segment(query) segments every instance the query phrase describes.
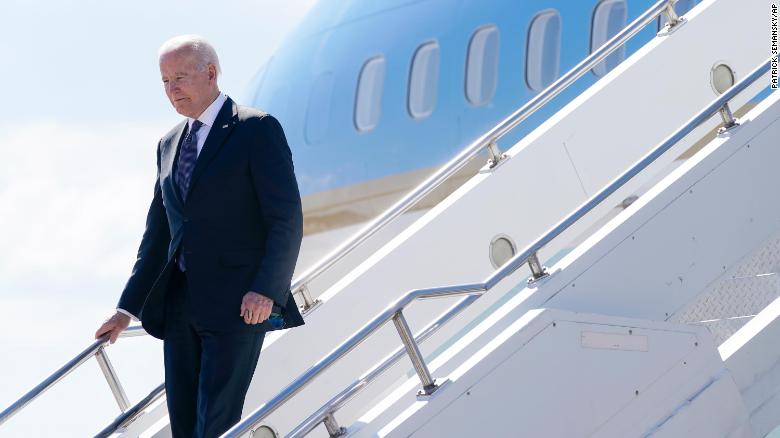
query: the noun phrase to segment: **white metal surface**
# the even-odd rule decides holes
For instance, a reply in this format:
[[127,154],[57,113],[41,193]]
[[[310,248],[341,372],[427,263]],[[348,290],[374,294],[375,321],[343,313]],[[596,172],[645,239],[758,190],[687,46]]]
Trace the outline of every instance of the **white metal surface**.
[[[780,94],[774,93],[740,120],[743,125],[716,139],[550,269],[553,274],[539,284],[516,295],[479,326],[441,356],[449,359],[431,362],[433,376],[447,376],[452,382],[427,403],[446,405],[444,394],[463,392],[457,378],[468,373],[487,376],[491,371],[490,354],[480,355],[489,345],[506,341],[500,335],[533,313],[532,308],[544,307],[662,321],[696,301],[709,285],[722,279],[748,255],[775,239],[780,229],[780,203],[763,202],[776,197],[780,174],[776,170],[780,155],[776,140],[780,134]],[[741,394],[737,399],[747,407],[745,412],[759,437],[780,423],[780,370],[778,366],[778,302],[773,303],[720,348]],[[650,434],[669,436],[720,436],[749,434],[750,424],[717,423],[735,412],[731,376],[718,373],[677,403],[662,391],[648,401],[648,407],[656,406],[669,410],[660,423],[645,422],[647,429],[621,429],[614,425],[638,424],[639,418],[623,410],[619,417],[632,419],[630,423],[610,422],[610,428],[598,430],[606,436],[626,436]],[[430,422],[430,416],[413,412],[421,405],[410,396],[408,382],[402,382],[396,392],[382,401],[353,425],[354,436],[404,436]],[[506,393],[523,392],[523,399],[532,404],[547,400],[545,390],[530,391],[522,385],[507,385]],[[562,416],[579,414],[559,410],[546,416],[547,423],[556,423]],[[606,359],[598,365],[619,374],[624,368]],[[571,387],[571,393],[587,392],[588,379],[582,379],[580,388]],[[681,389],[692,381],[684,378],[677,381]],[[552,342],[547,353],[563,347]],[[447,436],[426,428],[430,436]],[[580,364],[572,361],[567,367],[578,370]],[[690,325],[690,330],[703,330],[700,325]],[[660,347],[648,341],[649,350]]]
[[[695,326],[574,313],[548,309],[530,311],[510,325],[449,376],[451,383],[432,399],[414,402],[388,426],[378,431],[375,436],[400,437],[508,436],[582,437],[683,436],[751,436],[748,415],[739,393],[706,329]],[[592,346],[581,343],[584,332],[612,338],[633,338],[649,347],[642,350]],[[716,409],[720,415],[706,415]]]
[[717,281],[712,283],[698,298],[669,319],[673,322],[696,323],[708,327],[719,345],[747,323],[764,308],[780,296],[780,243],[780,233],[767,240],[765,244],[731,268]]
[[738,387],[750,415],[751,424],[756,436],[762,437],[780,425],[780,353],[780,349],[776,347],[780,344],[780,298],[775,300],[718,348]]

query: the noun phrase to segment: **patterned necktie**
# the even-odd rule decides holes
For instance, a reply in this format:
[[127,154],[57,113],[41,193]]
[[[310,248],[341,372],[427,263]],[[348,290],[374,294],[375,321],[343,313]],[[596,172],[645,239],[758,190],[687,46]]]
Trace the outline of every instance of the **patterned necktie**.
[[[197,131],[203,126],[202,122],[195,120],[192,124],[192,128],[185,138],[181,145],[175,177],[179,192],[183,200],[186,200],[190,183],[191,177],[197,158]],[[185,271],[185,266],[183,254],[178,255],[178,265],[181,271]]]
[[202,122],[195,120],[192,124],[191,130],[187,135],[182,143],[177,165],[176,180],[182,200],[186,200],[187,195],[192,173],[197,159],[197,131],[203,126]]

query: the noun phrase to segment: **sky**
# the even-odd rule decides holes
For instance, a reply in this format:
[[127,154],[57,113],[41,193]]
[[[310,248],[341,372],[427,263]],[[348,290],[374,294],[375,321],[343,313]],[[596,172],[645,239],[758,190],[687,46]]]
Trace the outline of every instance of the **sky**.
[[[206,37],[217,49],[223,73],[219,81],[222,91],[240,99],[253,75],[307,12],[316,0],[148,1],[65,0],[37,2],[4,0],[0,12],[0,81],[4,98],[0,108],[0,261],[0,408],[2,410],[90,344],[95,330],[112,312],[133,265],[155,181],[155,150],[158,139],[180,120],[165,97],[157,64],[157,49],[168,37],[192,32]],[[0,428],[0,437],[35,436],[54,433],[62,437],[93,435],[120,413],[93,359]],[[148,338],[123,339],[107,350],[132,402],[136,401],[162,381],[162,344]]]

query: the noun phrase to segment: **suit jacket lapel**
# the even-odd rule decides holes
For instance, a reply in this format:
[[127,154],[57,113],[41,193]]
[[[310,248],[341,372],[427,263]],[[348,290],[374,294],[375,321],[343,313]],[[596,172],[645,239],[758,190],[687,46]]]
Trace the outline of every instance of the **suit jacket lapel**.
[[237,109],[234,101],[228,97],[219,112],[210,130],[203,147],[196,161],[191,178],[187,199],[189,199],[201,175],[211,159],[215,156],[228,136],[237,121]]
[[165,182],[168,186],[168,192],[173,193],[173,197],[179,205],[183,204],[179,191],[175,184],[175,171],[181,145],[183,139],[183,135],[187,128],[187,123],[185,119],[172,137],[168,148],[168,152],[162,156],[161,169],[167,169],[167,177]]
[[176,162],[179,158],[179,151],[184,133],[187,129],[187,121],[185,120],[178,126],[167,142],[163,144],[164,149],[161,151],[160,162],[160,182],[163,193],[168,194],[167,199],[173,198],[181,207],[182,200],[173,175],[176,171]]

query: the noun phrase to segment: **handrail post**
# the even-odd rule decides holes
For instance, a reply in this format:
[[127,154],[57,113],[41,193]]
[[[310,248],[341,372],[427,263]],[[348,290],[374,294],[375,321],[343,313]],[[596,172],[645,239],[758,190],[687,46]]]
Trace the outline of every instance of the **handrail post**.
[[323,419],[323,423],[328,433],[331,438],[335,438],[340,437],[346,434],[347,429],[339,426],[334,416],[334,412],[329,412]]
[[115,418],[112,422],[101,431],[95,435],[95,438],[111,437],[121,428],[119,427],[127,426],[141,416],[148,407],[165,395],[165,387],[164,383],[161,383],[146,396],[134,405]]
[[499,164],[501,160],[506,158],[506,154],[502,153],[496,143],[496,139],[494,138],[489,141],[487,146],[488,152],[490,157],[488,163],[489,168],[492,168]]
[[666,7],[663,11],[664,15],[665,15],[667,20],[667,24],[670,29],[677,25],[681,20],[674,9],[674,5],[677,0],[669,0]]
[[417,395],[431,395],[438,387],[431,375],[415,341],[404,316],[402,310],[398,310],[392,318],[406,350],[421,381],[423,388]]
[[735,126],[739,125],[729,107],[728,102],[727,102],[719,109],[719,113],[724,123],[722,127],[717,131],[721,134],[726,131]]
[[527,261],[533,277],[529,279],[529,283],[537,281],[549,275],[545,267],[543,267],[538,258],[537,252],[533,252],[528,258]]
[[117,376],[116,372],[111,363],[105,351],[105,346],[101,346],[96,353],[95,357],[101,369],[112,392],[121,411],[124,412],[130,408],[131,404]]
[[311,295],[308,288],[307,283],[303,283],[295,292],[301,296],[303,300],[302,312],[306,312],[308,311],[320,303],[320,300],[314,300]]

